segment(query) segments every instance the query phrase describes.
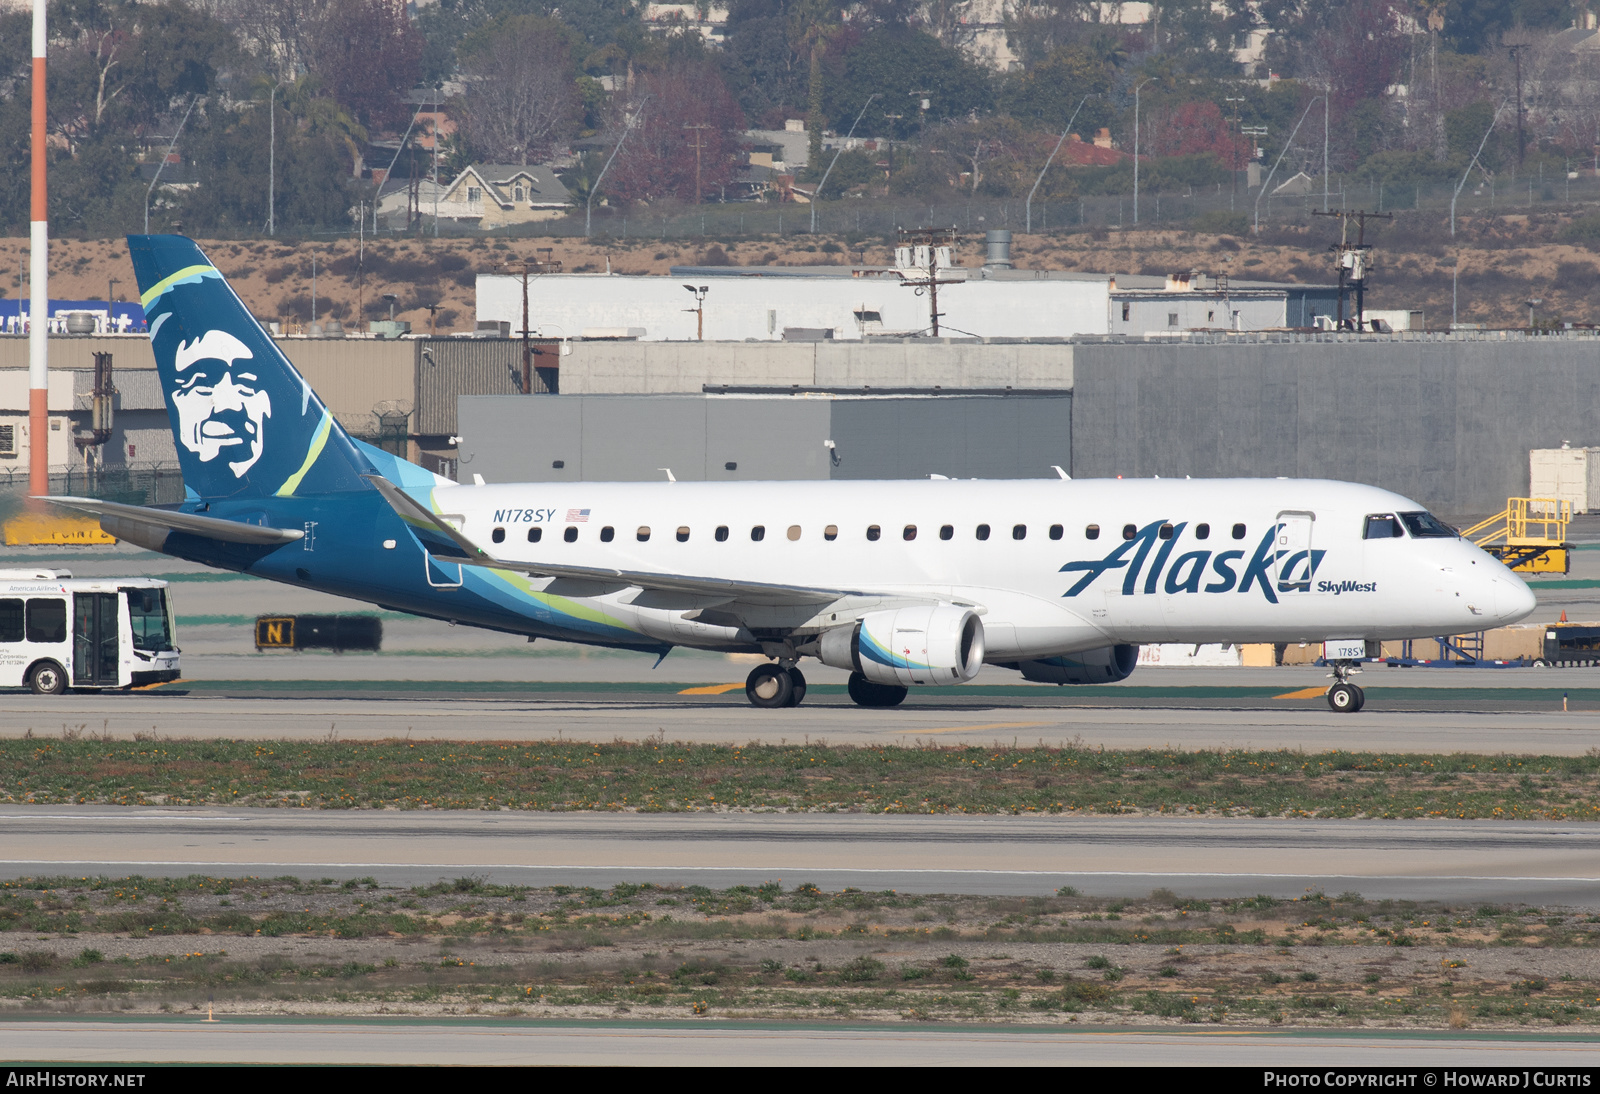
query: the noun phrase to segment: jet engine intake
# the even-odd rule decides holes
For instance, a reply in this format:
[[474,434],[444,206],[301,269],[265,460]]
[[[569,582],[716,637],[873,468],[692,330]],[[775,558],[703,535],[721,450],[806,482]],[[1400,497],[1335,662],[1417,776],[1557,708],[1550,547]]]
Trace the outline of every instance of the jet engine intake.
[[951,606],[919,606],[869,613],[853,625],[837,627],[822,633],[818,642],[819,658],[826,665],[859,673],[873,683],[893,685],[929,684],[948,685],[970,681],[981,669],[985,653],[984,630],[980,618],[970,609]]
[[1025,679],[1036,682],[1063,684],[1098,684],[1118,682],[1130,676],[1138,664],[1139,645],[1119,644],[1040,660],[1022,661],[1008,666],[1021,672]]

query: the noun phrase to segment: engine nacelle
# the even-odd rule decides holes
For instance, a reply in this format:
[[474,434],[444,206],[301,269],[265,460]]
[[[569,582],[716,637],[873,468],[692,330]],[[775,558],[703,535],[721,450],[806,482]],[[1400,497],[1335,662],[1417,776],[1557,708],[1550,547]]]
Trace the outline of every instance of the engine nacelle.
[[1041,660],[1023,661],[1010,666],[1020,671],[1024,678],[1031,681],[1060,684],[1097,684],[1118,682],[1127,678],[1136,669],[1139,651],[1139,645],[1120,644]]
[[970,609],[948,606],[919,606],[866,614],[855,624],[824,631],[818,642],[819,659],[828,666],[856,671],[874,683],[893,685],[929,684],[948,685],[970,681],[981,669],[985,653],[984,631],[980,618]]

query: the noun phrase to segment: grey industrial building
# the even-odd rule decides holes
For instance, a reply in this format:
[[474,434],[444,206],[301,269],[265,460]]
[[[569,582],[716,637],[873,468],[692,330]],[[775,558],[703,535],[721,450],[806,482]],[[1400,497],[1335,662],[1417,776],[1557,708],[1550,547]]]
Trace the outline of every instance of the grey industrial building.
[[[521,395],[522,346],[515,339],[283,340],[280,344],[350,431],[463,480],[480,473],[489,481],[663,477],[662,466],[681,479],[991,477],[1050,476],[1055,464],[1075,476],[1303,476],[1359,481],[1392,488],[1446,515],[1488,514],[1528,490],[1528,450],[1600,444],[1600,336],[1567,332],[1195,333],[1173,337],[1060,340],[884,339],[803,343],[564,341],[533,346],[532,395]],[[84,423],[92,351],[114,351],[120,396],[116,432],[101,454],[106,467],[171,470],[176,464],[147,341],[137,336],[53,337],[51,415],[68,433]],[[23,420],[26,403],[26,338],[0,337],[0,425]],[[0,451],[0,480],[25,478],[26,459]]]

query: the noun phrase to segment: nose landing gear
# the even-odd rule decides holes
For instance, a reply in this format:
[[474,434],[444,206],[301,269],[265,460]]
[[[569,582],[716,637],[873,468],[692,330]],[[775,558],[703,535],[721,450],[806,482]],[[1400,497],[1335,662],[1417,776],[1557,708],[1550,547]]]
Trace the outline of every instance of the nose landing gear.
[[1347,680],[1349,676],[1360,671],[1352,661],[1337,661],[1332,664],[1334,672],[1330,675],[1337,681],[1328,690],[1326,697],[1330,707],[1336,713],[1357,713],[1364,707],[1365,697],[1363,689]]

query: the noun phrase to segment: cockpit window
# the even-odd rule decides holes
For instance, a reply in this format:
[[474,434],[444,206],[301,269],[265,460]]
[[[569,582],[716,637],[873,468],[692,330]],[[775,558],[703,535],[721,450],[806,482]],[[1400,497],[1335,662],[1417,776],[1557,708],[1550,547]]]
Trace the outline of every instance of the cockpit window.
[[1399,513],[1398,515],[1413,538],[1458,538],[1459,534],[1456,530],[1440,521],[1430,513],[1423,511]]
[[1393,514],[1368,515],[1365,519],[1363,538],[1368,540],[1390,538],[1402,538],[1404,534],[1399,521]]

